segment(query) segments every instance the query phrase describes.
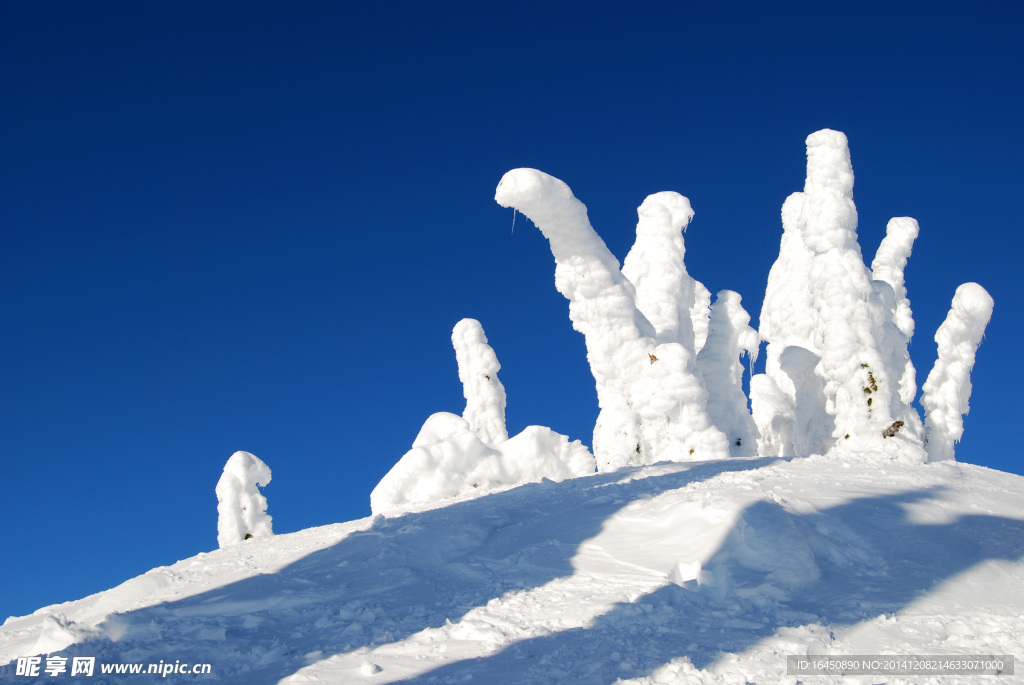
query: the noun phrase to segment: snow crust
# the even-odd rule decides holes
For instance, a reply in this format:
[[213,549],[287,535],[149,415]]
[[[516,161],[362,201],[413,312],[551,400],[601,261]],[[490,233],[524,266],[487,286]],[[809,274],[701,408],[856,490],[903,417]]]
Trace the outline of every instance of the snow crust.
[[976,352],[980,344],[994,307],[994,301],[985,289],[976,283],[966,283],[957,288],[949,313],[934,336],[938,347],[938,358],[923,387],[922,406],[926,409],[927,447],[930,460],[937,461],[954,458],[954,444],[960,440],[963,432],[962,415],[968,413],[971,390],[970,373],[974,365]]
[[249,538],[258,538],[272,536],[272,517],[266,513],[267,501],[258,488],[266,486],[271,480],[271,470],[261,459],[247,452],[237,451],[229,458],[215,489],[218,500],[218,543],[221,548],[238,544]]

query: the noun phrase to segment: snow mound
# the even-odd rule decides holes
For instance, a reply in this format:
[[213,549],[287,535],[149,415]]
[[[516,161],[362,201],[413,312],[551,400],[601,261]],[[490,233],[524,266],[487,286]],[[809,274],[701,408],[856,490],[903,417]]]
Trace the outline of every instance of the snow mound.
[[385,476],[371,493],[371,509],[374,514],[394,515],[465,495],[479,495],[504,487],[547,479],[558,482],[568,478],[592,474],[595,469],[594,459],[585,446],[545,427],[531,425],[515,436],[497,445],[486,445],[463,417],[441,411],[428,418],[414,442],[413,447]]
[[[833,458],[740,458],[640,466],[558,482],[531,483],[395,518],[377,517],[249,541],[158,568],[105,592],[6,621],[0,629],[0,683],[35,682],[17,673],[18,661],[33,657],[95,657],[96,675],[81,682],[118,683],[127,678],[100,672],[105,665],[185,662],[212,665],[212,672],[196,679],[228,684],[379,683],[762,683],[789,682],[786,655],[923,654],[1008,655],[1024,653],[1024,478],[955,462],[901,465],[869,453],[838,466]],[[442,434],[472,435],[464,419],[451,415],[428,421],[433,440]],[[539,432],[518,448],[530,452],[549,447],[550,434]],[[145,685],[179,680],[143,671],[127,680]],[[937,685],[968,682],[963,675],[927,677]],[[850,678],[816,676],[814,681],[840,685]]]

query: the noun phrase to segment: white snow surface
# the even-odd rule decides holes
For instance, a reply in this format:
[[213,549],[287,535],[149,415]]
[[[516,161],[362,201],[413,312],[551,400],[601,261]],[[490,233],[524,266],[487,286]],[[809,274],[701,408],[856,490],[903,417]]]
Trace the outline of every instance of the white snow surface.
[[218,543],[221,548],[240,543],[248,536],[256,538],[272,536],[272,517],[266,513],[268,502],[258,488],[267,485],[271,480],[271,470],[265,463],[253,454],[243,451],[237,451],[229,458],[215,489],[218,500]]
[[[1024,654],[1024,481],[1021,477],[955,462],[904,465],[874,454],[856,458],[743,458],[636,466],[559,482],[543,481],[481,496],[462,496],[446,506],[386,518],[382,516],[256,539],[160,567],[105,592],[7,620],[0,629],[0,682],[31,682],[15,673],[17,658],[39,654],[97,657],[92,683],[566,683],[981,683],[977,677],[787,677],[785,655],[920,654]],[[211,663],[212,673],[202,676],[102,675],[102,664],[161,662]],[[75,681],[66,675],[41,682]]]

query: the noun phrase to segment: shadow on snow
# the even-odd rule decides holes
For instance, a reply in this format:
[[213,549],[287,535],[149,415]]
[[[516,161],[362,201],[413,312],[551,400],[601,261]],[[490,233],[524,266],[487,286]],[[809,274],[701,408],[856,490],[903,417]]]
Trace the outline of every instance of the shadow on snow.
[[[57,653],[62,656],[97,656],[97,663],[178,661],[213,664],[213,674],[194,677],[209,682],[274,683],[310,664],[340,653],[400,641],[424,629],[441,627],[511,591],[535,588],[575,572],[570,562],[580,544],[598,534],[604,522],[629,503],[733,471],[753,470],[784,460],[758,457],[681,465],[685,470],[628,480],[640,469],[632,468],[559,483],[534,483],[434,510],[377,521],[370,529],[353,533],[329,547],[307,555],[275,573],[257,575],[186,598],[108,617],[101,625],[106,636],[87,639]],[[510,657],[512,653],[453,666],[451,672],[484,673]],[[545,643],[557,649],[558,636],[522,644],[543,651]],[[135,674],[133,682],[169,682],[162,678]],[[13,664],[0,668],[0,681],[13,674]],[[90,683],[105,683],[98,671]]]
[[967,515],[947,524],[921,524],[910,522],[902,505],[927,498],[938,491],[926,490],[864,498],[806,515],[791,514],[776,503],[760,501],[747,508],[715,556],[705,565],[706,582],[695,592],[671,583],[630,603],[621,603],[588,626],[521,641],[489,656],[452,663],[401,683],[492,682],[555,683],[568,677],[575,683],[606,683],[645,676],[674,659],[686,656],[697,669],[708,667],[727,654],[741,653],[783,628],[820,624],[825,635],[829,627],[849,625],[899,610],[940,583],[986,560],[1018,560],[1024,557],[1024,521],[987,515]]

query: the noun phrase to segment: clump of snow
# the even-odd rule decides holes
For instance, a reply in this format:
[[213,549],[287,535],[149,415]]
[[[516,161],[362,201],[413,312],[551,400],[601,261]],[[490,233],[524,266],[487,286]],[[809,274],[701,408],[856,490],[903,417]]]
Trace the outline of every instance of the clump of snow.
[[484,443],[497,444],[508,439],[505,417],[506,396],[504,388],[497,375],[500,365],[494,352],[488,343],[481,324],[475,319],[466,318],[457,323],[453,330],[452,338],[459,370],[459,376],[467,403],[463,416],[473,431],[477,433]]
[[579,440],[573,441],[547,427],[531,426],[509,439],[505,424],[505,391],[496,374],[500,366],[479,322],[464,318],[454,328],[452,337],[467,404],[463,417],[443,411],[431,415],[424,423],[411,448],[382,479],[370,494],[371,509],[374,514],[391,515],[413,510],[456,497],[482,494],[503,487],[548,479],[554,481],[595,473],[596,460]]
[[594,457],[578,440],[570,442],[567,437],[543,426],[529,426],[520,433],[497,445],[484,443],[464,418],[445,412],[438,412],[428,418],[413,444],[413,449],[406,453],[375,487],[370,496],[371,509],[374,514],[393,515],[460,496],[486,493],[503,487],[548,479],[556,482],[596,472]]
[[[683,246],[680,231],[692,215],[688,200],[674,193],[661,193],[648,197],[639,209],[638,236],[626,270],[637,282],[636,286],[620,269],[619,263],[589,223],[586,208],[562,181],[535,169],[518,169],[505,173],[494,194],[499,205],[516,209],[531,219],[547,239],[556,262],[555,286],[569,301],[569,315],[575,329],[584,335],[601,409],[595,427],[593,445],[599,469],[605,472],[625,465],[665,460],[680,461],[728,456],[728,439],[711,421],[706,409],[707,393],[696,370],[692,316],[700,317],[697,293],[682,264]],[[656,323],[646,316],[646,307]]]
[[714,424],[729,438],[731,456],[754,456],[760,435],[747,406],[747,398],[742,389],[743,368],[739,357],[747,354],[752,365],[758,354],[759,340],[757,332],[749,326],[750,316],[742,307],[740,294],[729,290],[719,292],[711,309],[708,337],[703,348],[698,354],[696,362],[708,391],[708,412]]
[[976,352],[992,314],[994,303],[988,292],[976,283],[966,283],[957,288],[947,317],[936,332],[935,340],[938,345],[938,358],[923,387],[922,405],[926,412],[927,448],[930,461],[954,459],[954,444],[959,441],[963,431],[962,415],[969,413],[969,400],[972,388],[970,374],[974,364]]
[[258,488],[265,486],[271,481],[271,470],[264,462],[254,455],[244,451],[237,451],[230,457],[216,486],[216,493],[218,500],[218,545],[222,548],[237,544],[248,538],[259,538],[272,536],[272,517],[266,513],[267,501]]

